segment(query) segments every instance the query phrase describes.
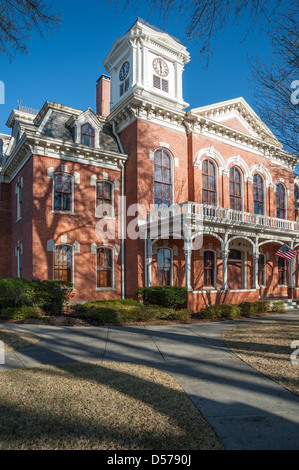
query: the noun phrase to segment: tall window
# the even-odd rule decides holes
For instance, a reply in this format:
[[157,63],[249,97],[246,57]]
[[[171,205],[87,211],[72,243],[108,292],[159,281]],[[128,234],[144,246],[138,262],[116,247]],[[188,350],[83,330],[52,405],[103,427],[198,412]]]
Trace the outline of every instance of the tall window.
[[22,217],[22,193],[23,179],[21,178],[19,182],[18,181],[16,189],[17,203],[17,221],[21,219]]
[[168,207],[171,206],[172,196],[172,186],[171,163],[171,156],[164,150],[160,149],[155,152],[155,162],[154,173],[155,171],[154,179],[155,177],[154,186],[154,201],[155,205],[161,206],[163,205]]
[[260,254],[259,256],[258,265],[258,282],[259,286],[261,286],[265,285],[265,271],[266,267],[265,256],[264,254]]
[[253,188],[254,208],[254,213],[257,214],[263,215],[264,213],[264,193],[263,180],[261,176],[257,174],[255,174],[253,180]]
[[299,187],[296,183],[294,186],[294,190],[295,204],[299,198]]
[[213,162],[209,160],[204,160],[202,170],[202,203],[215,206],[216,204],[216,171],[215,166]]
[[69,175],[60,173],[54,175],[54,210],[59,211],[71,211],[72,205],[72,177]]
[[204,286],[214,286],[215,280],[215,253],[212,251],[205,251],[204,254]]
[[166,248],[162,248],[157,250],[157,284],[161,286],[166,285],[171,285],[171,250]]
[[278,285],[285,285],[286,283],[286,266],[285,259],[280,257],[278,257]]
[[18,278],[22,278],[22,245],[21,245],[17,247],[17,252],[16,250],[17,258],[17,276]]
[[241,180],[241,176],[240,171],[236,168],[234,167],[230,169],[229,177],[230,185],[230,208],[236,210],[242,210],[242,195]]
[[105,181],[98,181],[96,189],[96,215],[101,217],[105,215],[110,217],[113,216],[113,206],[112,187],[112,183]]
[[276,198],[277,214],[277,218],[284,219],[285,219],[285,190],[282,184],[278,184],[276,190]]
[[72,261],[72,247],[68,245],[56,245],[54,248],[54,281],[63,281],[72,282],[72,268],[73,270]]
[[95,130],[88,122],[81,126],[81,144],[93,147],[95,146]]
[[113,288],[113,250],[109,248],[99,248],[97,251],[97,288]]

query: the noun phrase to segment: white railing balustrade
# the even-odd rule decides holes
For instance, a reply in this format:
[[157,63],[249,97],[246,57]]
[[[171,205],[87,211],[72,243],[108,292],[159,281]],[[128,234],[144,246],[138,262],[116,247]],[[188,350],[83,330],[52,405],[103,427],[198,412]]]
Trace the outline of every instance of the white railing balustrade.
[[194,202],[186,201],[186,202],[163,208],[152,211],[148,216],[148,222],[153,223],[167,219],[174,218],[181,216],[193,218],[197,217],[201,220],[212,221],[227,222],[233,225],[251,225],[291,231],[299,231],[299,222],[277,218],[230,209],[217,206],[211,206]]

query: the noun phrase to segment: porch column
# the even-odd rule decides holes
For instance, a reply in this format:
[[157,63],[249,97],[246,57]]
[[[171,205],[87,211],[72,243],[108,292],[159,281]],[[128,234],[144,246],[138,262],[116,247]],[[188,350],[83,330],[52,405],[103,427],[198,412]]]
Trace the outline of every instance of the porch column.
[[192,291],[191,280],[191,260],[192,250],[189,246],[188,248],[184,248],[185,260],[185,284],[188,291]]
[[147,273],[147,285],[149,288],[152,284],[152,244],[149,238],[147,242],[148,243],[147,256],[147,267],[146,265]]
[[257,290],[258,288],[259,290],[258,277],[258,269],[259,257],[259,253],[255,252],[254,254],[253,252],[253,283],[252,288]]
[[222,285],[221,289],[223,290],[227,290],[228,288],[227,277],[228,259],[229,254],[229,250],[228,248],[224,248],[221,252],[222,254],[222,280]]
[[[291,288],[295,288],[295,280],[294,276],[295,266],[295,258],[292,258],[289,262],[289,287]],[[290,248],[293,249],[294,243],[293,245],[293,241],[290,245]]]

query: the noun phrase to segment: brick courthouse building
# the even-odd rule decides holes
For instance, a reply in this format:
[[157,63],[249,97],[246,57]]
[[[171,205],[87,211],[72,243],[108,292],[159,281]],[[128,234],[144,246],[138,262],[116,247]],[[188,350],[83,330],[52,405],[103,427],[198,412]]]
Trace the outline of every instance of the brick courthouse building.
[[7,122],[12,136],[1,135],[2,155],[0,163],[0,278],[15,277],[67,280],[74,282],[74,300],[132,297],[137,287],[161,284],[187,286],[189,307],[197,311],[203,305],[219,302],[239,303],[244,300],[254,301],[260,298],[299,298],[297,259],[289,261],[276,256],[277,249],[285,244],[294,249],[299,246],[299,226],[296,208],[298,192],[294,179],[295,156],[283,150],[282,145],[246,102],[240,98],[188,110],[182,95],[183,70],[190,57],[186,48],[176,39],[138,19],[133,26],[113,44],[103,63],[108,75],[100,76],[96,88],[96,114],[90,109],[83,111],[47,101],[38,113],[19,107],[12,111]]

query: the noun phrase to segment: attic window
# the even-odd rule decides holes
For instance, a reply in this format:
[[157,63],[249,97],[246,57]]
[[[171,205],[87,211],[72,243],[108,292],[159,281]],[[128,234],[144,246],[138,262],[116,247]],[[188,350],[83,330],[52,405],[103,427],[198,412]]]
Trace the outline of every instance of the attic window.
[[95,145],[95,130],[88,122],[81,126],[81,144],[92,147],[96,146]]

